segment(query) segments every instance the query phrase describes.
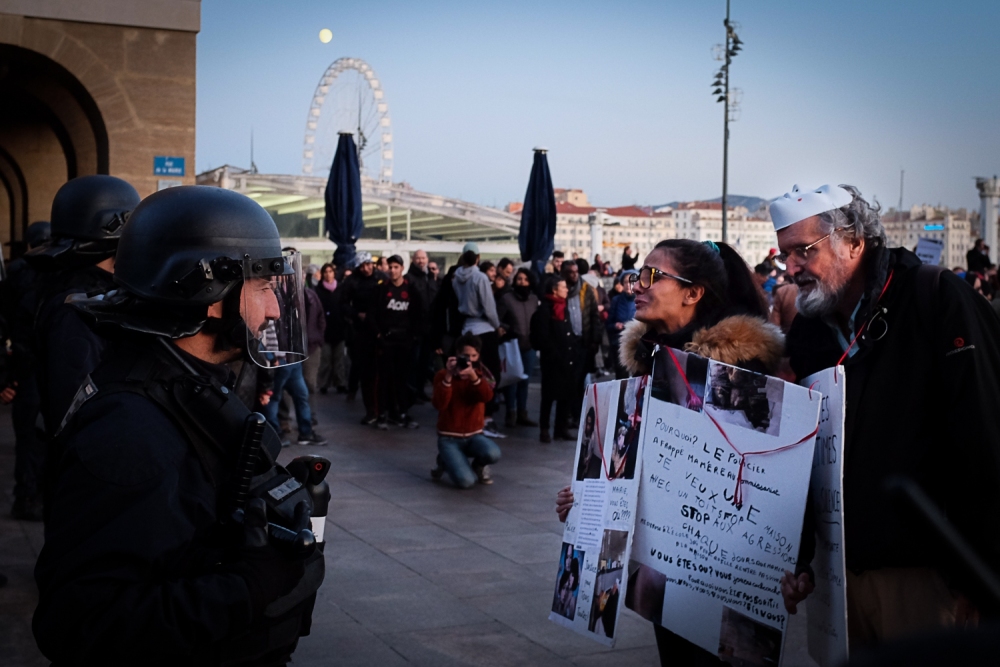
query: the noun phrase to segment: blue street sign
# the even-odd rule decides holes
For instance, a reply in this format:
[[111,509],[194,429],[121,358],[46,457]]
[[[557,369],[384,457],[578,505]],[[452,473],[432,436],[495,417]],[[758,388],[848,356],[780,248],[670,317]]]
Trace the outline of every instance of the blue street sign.
[[155,156],[154,159],[153,174],[159,176],[185,176],[185,157]]

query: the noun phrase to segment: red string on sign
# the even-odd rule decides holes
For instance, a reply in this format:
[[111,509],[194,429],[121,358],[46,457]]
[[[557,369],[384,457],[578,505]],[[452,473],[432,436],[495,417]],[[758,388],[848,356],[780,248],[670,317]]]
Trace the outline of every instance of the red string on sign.
[[[851,350],[859,338],[867,328],[868,322],[865,322],[852,339],[848,347],[838,361],[836,366],[840,366],[848,358],[850,350]],[[893,277],[894,271],[891,271],[883,288],[875,304],[877,306],[881,300],[889,286]]]
[[[756,455],[764,455],[776,453],[790,449],[810,440],[818,433],[819,425],[810,433],[793,443],[770,450],[766,450],[747,452],[741,452],[737,446],[732,442],[728,435],[716,419],[706,411],[702,411],[704,415],[708,417],[715,426],[729,446],[740,456],[740,461],[734,494],[734,503],[737,508],[741,508],[743,504],[742,484],[743,478],[743,472],[747,456]],[[667,350],[679,374],[693,399],[698,398],[691,387],[685,373],[671,348],[667,347]]]

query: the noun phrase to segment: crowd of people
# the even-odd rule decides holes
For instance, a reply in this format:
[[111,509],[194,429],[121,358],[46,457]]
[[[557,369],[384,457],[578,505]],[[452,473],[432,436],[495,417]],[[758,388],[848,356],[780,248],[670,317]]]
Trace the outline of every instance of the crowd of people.
[[[463,422],[461,437],[505,438],[504,428],[539,427],[539,441],[572,440],[586,380],[608,373],[626,377],[617,352],[620,333],[634,314],[633,297],[624,287],[635,268],[617,272],[597,255],[593,263],[555,251],[541,274],[506,257],[496,262],[481,259],[477,244],[471,241],[444,275],[423,249],[412,253],[407,271],[402,256],[375,258],[368,252],[358,252],[347,266],[311,265],[306,271],[311,290],[305,302],[311,360],[300,370],[276,370],[275,375],[291,374],[292,381],[280,379],[271,384],[267,373],[260,374],[259,399],[273,425],[285,436],[290,434],[287,404],[294,403],[301,444],[321,444],[325,442],[299,414],[305,410],[307,397],[334,392],[363,405],[361,424],[383,430],[393,427],[419,428],[409,412],[412,405],[431,401],[441,410],[440,385],[475,373],[491,390],[482,401],[482,421],[471,433]],[[454,425],[443,427],[438,425],[442,453],[432,474],[439,479],[446,471],[457,486],[467,486],[468,469],[454,469],[449,439],[455,437]],[[528,402],[529,382],[540,362],[542,401],[536,413]],[[489,483],[489,461],[473,466],[480,483]],[[508,357],[516,356],[518,375],[501,372]],[[627,247],[622,256],[623,265],[634,266],[636,258]],[[456,363],[464,364],[467,357],[475,357],[468,370],[455,371]],[[470,354],[455,346],[462,339]],[[292,401],[281,395],[288,388]]]

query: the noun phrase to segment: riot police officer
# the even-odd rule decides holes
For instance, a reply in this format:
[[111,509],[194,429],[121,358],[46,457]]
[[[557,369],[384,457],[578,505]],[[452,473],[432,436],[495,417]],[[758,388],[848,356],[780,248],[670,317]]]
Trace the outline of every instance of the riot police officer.
[[184,186],[153,193],[134,210],[122,233],[115,276],[118,289],[104,298],[73,303],[107,334],[110,343],[100,364],[77,391],[60,434],[62,456],[56,463],[44,545],[34,573],[41,593],[32,628],[41,651],[57,664],[233,664],[280,665],[288,662],[300,636],[308,634],[315,593],[323,578],[323,560],[308,532],[310,505],[304,486],[273,461],[281,447],[277,434],[238,400],[227,363],[242,357],[264,366],[303,360],[305,344],[301,323],[301,276],[294,257],[283,256],[275,223],[259,205],[238,193],[210,187]]
[[78,388],[87,374],[96,367],[104,347],[105,341],[87,326],[67,301],[84,296],[97,296],[114,288],[112,277],[119,238],[128,214],[141,200],[133,186],[121,179],[106,175],[89,175],[70,180],[59,189],[54,197],[51,214],[51,241],[26,253],[28,262],[43,274],[34,321],[35,355],[42,413],[49,436],[57,430]]
[[[12,404],[11,416],[15,435],[15,477],[14,498],[11,513],[16,520],[42,521],[42,473],[45,453],[44,446],[36,425],[41,407],[36,372],[33,325],[38,295],[39,275],[21,256],[11,261],[2,289],[3,317],[6,327],[6,337],[10,339],[9,372],[0,395],[0,401]],[[28,250],[39,248],[51,240],[51,224],[45,221],[37,221],[28,226],[24,240]]]

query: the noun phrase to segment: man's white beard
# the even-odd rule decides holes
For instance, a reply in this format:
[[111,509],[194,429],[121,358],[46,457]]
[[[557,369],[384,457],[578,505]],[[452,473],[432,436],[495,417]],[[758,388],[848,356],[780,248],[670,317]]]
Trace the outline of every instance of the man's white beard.
[[800,287],[796,300],[796,307],[801,314],[806,317],[820,317],[828,315],[835,311],[843,295],[846,286],[846,282],[839,286],[834,287],[815,281],[808,290],[804,290]]

